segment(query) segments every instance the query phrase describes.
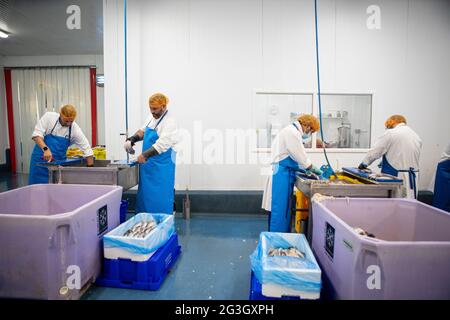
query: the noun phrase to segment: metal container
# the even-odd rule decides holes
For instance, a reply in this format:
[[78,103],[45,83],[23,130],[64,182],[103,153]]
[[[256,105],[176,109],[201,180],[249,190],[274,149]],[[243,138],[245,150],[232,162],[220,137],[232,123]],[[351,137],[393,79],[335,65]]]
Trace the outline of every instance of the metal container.
[[129,189],[137,185],[139,181],[139,168],[137,164],[133,166],[120,164],[121,165],[117,165],[108,160],[95,160],[94,167],[86,167],[84,163],[80,163],[68,166],[56,166],[50,165],[48,166],[49,176],[49,183],[56,184],[76,184],[99,185],[116,185],[121,186],[125,190]]
[[346,125],[344,125],[338,128],[338,148],[350,148],[351,146],[351,131],[350,126]]

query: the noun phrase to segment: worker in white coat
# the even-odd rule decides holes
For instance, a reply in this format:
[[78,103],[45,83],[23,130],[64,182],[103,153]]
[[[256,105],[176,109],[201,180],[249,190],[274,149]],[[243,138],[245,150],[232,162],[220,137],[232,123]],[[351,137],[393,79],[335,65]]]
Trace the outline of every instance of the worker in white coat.
[[295,172],[302,168],[310,171],[318,175],[322,174],[321,170],[312,164],[311,160],[307,157],[303,143],[303,141],[309,138],[311,134],[319,130],[320,126],[317,118],[311,115],[301,115],[295,122],[282,129],[273,141],[271,149],[272,165],[272,174],[268,177],[265,188],[263,198],[262,208],[269,212],[269,231],[276,232],[290,232],[291,218],[291,198],[296,177]]
[[172,214],[174,206],[174,189],[175,175],[176,153],[179,140],[177,125],[176,121],[167,109],[169,100],[163,93],[155,93],[149,99],[149,108],[150,114],[142,127],[131,137],[127,139],[124,145],[125,150],[129,153],[134,154],[133,146],[137,142],[143,140],[142,153],[138,156],[138,161],[141,165],[139,171],[139,182],[136,206],[136,212],[161,213]]
[[47,167],[36,165],[40,163],[65,160],[68,147],[73,144],[77,145],[83,153],[88,166],[94,166],[93,151],[87,139],[76,122],[74,122],[77,114],[75,107],[71,105],[66,105],[61,108],[59,113],[55,112],[46,112],[38,121],[33,132],[32,137],[36,144],[31,155],[30,164],[29,184],[48,183],[48,171]]
[[369,151],[358,168],[365,169],[377,159],[382,158],[381,168],[381,172],[401,178],[403,181],[403,196],[409,198],[413,199],[417,197],[417,174],[419,171],[419,161],[422,144],[422,140],[407,124],[405,117],[398,115],[393,115],[387,119],[385,123],[386,131]]
[[450,143],[447,147],[443,152],[440,160],[437,167],[435,181],[433,201],[433,206],[434,206],[443,210],[450,212]]

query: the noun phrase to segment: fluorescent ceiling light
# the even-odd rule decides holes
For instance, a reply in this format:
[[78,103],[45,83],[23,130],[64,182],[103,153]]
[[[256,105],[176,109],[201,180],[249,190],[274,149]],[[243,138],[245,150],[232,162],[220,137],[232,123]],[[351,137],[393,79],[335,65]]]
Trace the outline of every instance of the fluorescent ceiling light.
[[1,29],[0,31],[0,38],[8,38],[9,35],[3,31]]

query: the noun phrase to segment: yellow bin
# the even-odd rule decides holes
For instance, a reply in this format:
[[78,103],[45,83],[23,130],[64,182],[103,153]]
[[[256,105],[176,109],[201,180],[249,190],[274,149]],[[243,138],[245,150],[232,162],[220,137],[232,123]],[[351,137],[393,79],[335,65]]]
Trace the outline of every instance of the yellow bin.
[[298,233],[304,233],[303,223],[302,222],[306,221],[308,219],[309,207],[309,200],[307,196],[299,190],[295,191],[296,202],[296,206],[295,227],[295,231]]

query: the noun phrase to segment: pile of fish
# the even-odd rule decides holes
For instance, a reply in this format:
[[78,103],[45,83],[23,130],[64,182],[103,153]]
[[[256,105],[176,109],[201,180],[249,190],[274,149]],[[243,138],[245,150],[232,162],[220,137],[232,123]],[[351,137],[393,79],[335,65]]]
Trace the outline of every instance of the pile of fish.
[[393,180],[395,178],[387,175],[385,175],[381,173],[373,173],[369,175],[368,178],[373,180],[377,180],[377,179],[381,178],[386,180],[387,179]]
[[293,257],[300,258],[304,259],[306,254],[298,250],[294,247],[291,247],[286,249],[280,248],[274,248],[270,249],[268,255],[270,256],[268,257],[281,256],[288,256]]
[[125,237],[144,238],[154,229],[157,225],[155,221],[148,221],[150,222],[141,221],[125,232],[123,236]]
[[376,237],[372,234],[367,232],[361,228],[357,227],[354,228],[355,232],[356,232],[360,235],[374,238]]

